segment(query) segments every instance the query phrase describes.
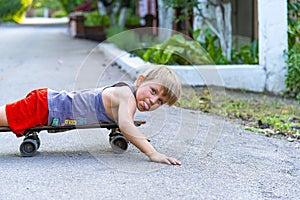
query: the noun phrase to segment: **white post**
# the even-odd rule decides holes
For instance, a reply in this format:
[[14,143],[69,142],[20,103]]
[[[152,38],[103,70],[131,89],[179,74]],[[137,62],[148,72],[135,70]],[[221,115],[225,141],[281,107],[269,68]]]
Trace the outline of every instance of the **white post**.
[[167,8],[165,2],[162,0],[158,0],[158,5],[159,29],[159,39],[162,41],[166,40],[170,38],[172,34],[173,24],[174,14],[174,10],[171,8]]
[[266,84],[266,90],[273,93],[278,94],[282,92],[286,89],[285,85],[286,65],[286,57],[284,51],[288,49],[288,45],[287,41],[288,37],[287,32],[288,28],[287,21],[287,0],[258,0],[258,10],[259,32],[259,64],[265,68],[267,77]]

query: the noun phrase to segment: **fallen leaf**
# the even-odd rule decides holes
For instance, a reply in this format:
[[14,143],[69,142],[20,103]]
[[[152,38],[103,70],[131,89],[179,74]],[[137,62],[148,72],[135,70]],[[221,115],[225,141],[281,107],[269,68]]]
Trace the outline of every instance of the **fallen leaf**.
[[203,92],[203,94],[209,94],[210,93],[209,90],[205,89]]

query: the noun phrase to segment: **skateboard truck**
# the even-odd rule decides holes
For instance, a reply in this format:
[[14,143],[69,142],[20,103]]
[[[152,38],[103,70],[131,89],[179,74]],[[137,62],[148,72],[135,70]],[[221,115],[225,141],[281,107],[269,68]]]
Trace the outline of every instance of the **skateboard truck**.
[[38,132],[30,132],[24,139],[20,146],[19,150],[22,156],[25,157],[31,157],[35,154],[39,148],[41,143],[39,138],[38,136]]
[[109,142],[114,152],[119,154],[123,153],[127,150],[129,141],[128,141],[118,129],[112,129],[109,135]]

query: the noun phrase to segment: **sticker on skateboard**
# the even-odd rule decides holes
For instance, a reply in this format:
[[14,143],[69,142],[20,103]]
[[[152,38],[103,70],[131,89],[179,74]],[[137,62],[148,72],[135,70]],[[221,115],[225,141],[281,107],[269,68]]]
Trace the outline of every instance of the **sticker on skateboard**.
[[[127,150],[129,141],[124,137],[120,129],[116,123],[101,123],[97,124],[80,125],[60,126],[40,126],[27,129],[22,136],[24,136],[24,139],[19,148],[20,152],[23,157],[30,157],[35,155],[41,144],[41,142],[37,134],[42,131],[47,131],[50,133],[62,132],[77,129],[84,129],[105,128],[110,130],[109,138],[109,142],[112,148],[115,153],[123,153]],[[11,129],[8,127],[0,127],[0,132],[11,132]],[[147,123],[144,121],[136,121],[133,123],[137,126]]]

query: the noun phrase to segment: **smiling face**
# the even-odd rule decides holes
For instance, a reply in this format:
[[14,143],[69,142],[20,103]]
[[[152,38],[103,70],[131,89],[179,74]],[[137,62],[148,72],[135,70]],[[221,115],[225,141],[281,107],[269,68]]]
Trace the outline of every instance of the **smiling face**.
[[147,111],[152,111],[156,109],[164,104],[169,100],[167,96],[164,95],[164,90],[162,86],[158,83],[154,81],[142,81],[143,78],[139,78],[138,85],[138,87],[136,91],[136,101],[138,110],[142,112]]

